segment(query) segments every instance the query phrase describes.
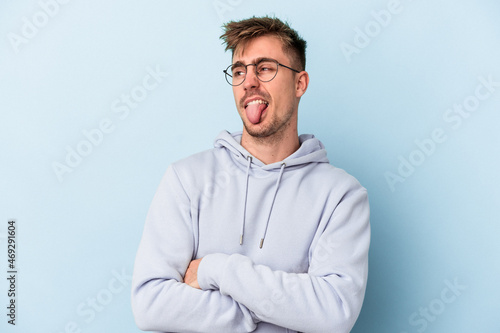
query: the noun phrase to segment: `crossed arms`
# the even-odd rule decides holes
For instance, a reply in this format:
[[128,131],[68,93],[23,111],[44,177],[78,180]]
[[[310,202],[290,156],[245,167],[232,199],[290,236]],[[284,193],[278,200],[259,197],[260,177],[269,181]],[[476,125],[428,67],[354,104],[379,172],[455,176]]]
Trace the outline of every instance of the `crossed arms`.
[[257,265],[249,257],[239,254],[212,253],[200,258],[195,258],[197,226],[192,223],[189,197],[172,167],[165,176],[155,197],[146,222],[135,264],[132,291],[132,305],[137,325],[140,329],[167,332],[252,332],[263,322],[303,332],[349,332],[358,316],[363,301],[367,276],[367,256],[369,244],[369,215],[366,191],[361,188],[343,195],[320,237],[311,246],[308,273],[293,273],[275,270],[265,265]]

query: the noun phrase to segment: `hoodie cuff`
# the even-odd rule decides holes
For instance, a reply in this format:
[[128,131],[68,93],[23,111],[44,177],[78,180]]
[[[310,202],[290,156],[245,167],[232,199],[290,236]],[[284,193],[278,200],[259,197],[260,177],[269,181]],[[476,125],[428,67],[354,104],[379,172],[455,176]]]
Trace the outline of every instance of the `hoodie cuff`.
[[202,259],[198,268],[197,277],[199,286],[203,290],[219,290],[220,282],[222,278],[224,268],[229,257],[230,256],[226,254],[217,253],[207,255]]

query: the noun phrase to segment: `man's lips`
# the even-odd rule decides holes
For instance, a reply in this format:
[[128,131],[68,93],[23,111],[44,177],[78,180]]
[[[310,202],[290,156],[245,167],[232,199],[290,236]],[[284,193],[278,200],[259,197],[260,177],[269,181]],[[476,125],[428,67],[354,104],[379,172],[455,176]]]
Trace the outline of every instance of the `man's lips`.
[[249,103],[254,101],[257,100],[261,100],[265,102],[270,105],[271,97],[268,93],[262,91],[250,90],[251,91],[246,91],[245,93],[240,100],[240,107],[245,108],[247,107]]
[[264,104],[269,105],[269,102],[264,99],[260,97],[252,97],[254,98],[247,99],[244,103],[244,108],[246,108],[249,106],[247,105],[258,104]]

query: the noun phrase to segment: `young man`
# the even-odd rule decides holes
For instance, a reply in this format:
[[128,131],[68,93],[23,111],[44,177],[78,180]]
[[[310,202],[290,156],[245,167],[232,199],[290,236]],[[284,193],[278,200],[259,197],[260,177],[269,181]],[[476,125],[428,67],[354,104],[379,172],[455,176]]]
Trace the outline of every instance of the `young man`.
[[366,287],[370,234],[367,192],[351,175],[330,165],[323,144],[311,135],[297,135],[297,114],[300,99],[308,87],[309,77],[305,69],[305,43],[292,28],[277,19],[265,17],[227,23],[222,37],[233,54],[232,63],[225,71],[228,83],[232,85],[236,106],[243,123],[243,131],[236,133],[223,132],[217,137],[214,148],[179,161],[169,167],[153,200],[145,225],[135,264],[132,287],[132,304],[136,322],[141,329],[168,332],[349,332],[359,315]]

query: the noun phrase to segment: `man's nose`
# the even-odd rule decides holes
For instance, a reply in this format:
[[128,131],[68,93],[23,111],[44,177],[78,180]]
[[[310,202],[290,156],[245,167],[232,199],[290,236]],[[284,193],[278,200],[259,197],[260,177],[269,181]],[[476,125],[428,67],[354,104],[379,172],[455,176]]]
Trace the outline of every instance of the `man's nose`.
[[251,65],[247,66],[247,71],[246,75],[245,80],[243,83],[245,89],[249,89],[256,88],[260,84],[260,80],[258,78],[256,74],[255,66],[254,65],[250,66]]

